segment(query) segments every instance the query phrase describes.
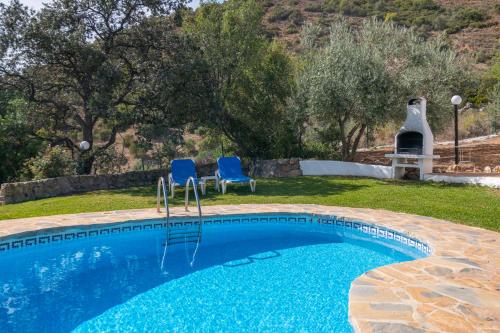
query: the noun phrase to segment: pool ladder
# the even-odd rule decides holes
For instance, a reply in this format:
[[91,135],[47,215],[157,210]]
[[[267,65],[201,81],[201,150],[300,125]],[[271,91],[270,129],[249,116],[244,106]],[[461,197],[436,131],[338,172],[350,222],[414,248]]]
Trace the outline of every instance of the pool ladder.
[[164,177],[160,177],[157,186],[157,212],[161,214],[160,203],[162,194],[163,194],[163,198],[166,216],[166,220],[167,236],[165,244],[165,248],[171,245],[184,243],[196,243],[196,251],[201,240],[202,230],[202,214],[200,202],[195,181],[193,177],[189,178],[186,183],[185,194],[185,210],[188,211],[189,197],[190,184],[192,184],[197,206],[198,214],[198,223],[194,223],[191,225],[184,224],[180,226],[173,227],[169,221],[170,215],[168,201],[168,192],[165,179]]

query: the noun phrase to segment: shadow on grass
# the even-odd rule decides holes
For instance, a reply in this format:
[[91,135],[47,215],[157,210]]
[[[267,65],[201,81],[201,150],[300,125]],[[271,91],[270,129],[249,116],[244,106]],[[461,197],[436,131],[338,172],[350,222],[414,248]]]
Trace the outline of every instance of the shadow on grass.
[[377,183],[381,185],[402,186],[418,187],[425,188],[442,189],[457,188],[478,187],[478,185],[465,184],[455,183],[433,182],[429,181],[411,180],[387,179],[380,179]]
[[[298,178],[264,179],[257,179],[257,189],[256,193],[252,193],[248,184],[228,184],[227,195],[236,194],[239,196],[316,196],[324,197],[338,195],[348,192],[360,190],[369,186],[369,184],[363,184],[356,180],[344,179],[338,179],[330,177],[296,177]],[[152,186],[151,187],[129,188],[130,189],[113,190],[112,194],[121,194],[133,196],[150,197],[156,197],[156,187]],[[207,195],[202,197],[203,200],[213,200],[220,199],[223,194],[215,191],[212,183],[207,184]],[[183,200],[185,195],[184,188],[178,187],[175,193],[175,201]],[[194,196],[191,191],[190,197]]]

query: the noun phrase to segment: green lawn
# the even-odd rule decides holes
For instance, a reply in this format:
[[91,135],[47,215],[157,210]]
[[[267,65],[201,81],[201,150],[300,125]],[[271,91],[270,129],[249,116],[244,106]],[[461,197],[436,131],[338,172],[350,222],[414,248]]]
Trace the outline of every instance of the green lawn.
[[[257,203],[265,204],[272,203],[299,203],[387,209],[393,211],[436,217],[469,225],[500,231],[500,190],[482,187],[417,182],[337,177],[300,177],[287,179],[258,179],[256,194],[250,193],[248,186],[230,185],[226,195],[217,194],[210,187],[207,196],[202,198],[202,205]],[[72,213],[155,207],[155,187],[143,187],[123,190],[101,191],[78,195],[46,199],[11,205],[0,206],[0,219],[6,219]],[[179,190],[173,205],[183,205],[183,191]]]

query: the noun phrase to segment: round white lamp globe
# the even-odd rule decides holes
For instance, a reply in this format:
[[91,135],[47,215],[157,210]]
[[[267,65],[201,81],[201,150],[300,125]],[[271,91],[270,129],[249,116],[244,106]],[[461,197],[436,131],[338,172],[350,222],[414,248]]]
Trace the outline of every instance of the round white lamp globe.
[[85,151],[89,149],[90,147],[90,143],[86,141],[81,141],[83,142],[80,142],[79,146],[81,150]]
[[451,98],[451,103],[454,105],[460,105],[462,102],[462,98],[458,95],[456,95]]

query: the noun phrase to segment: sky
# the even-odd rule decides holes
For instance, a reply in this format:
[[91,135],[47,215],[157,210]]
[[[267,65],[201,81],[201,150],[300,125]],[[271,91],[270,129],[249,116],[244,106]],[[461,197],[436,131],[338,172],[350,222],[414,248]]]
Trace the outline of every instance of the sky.
[[[26,5],[35,9],[37,9],[41,8],[43,3],[50,2],[50,0],[21,0],[21,4],[22,3]],[[192,0],[190,4],[188,5],[194,8],[198,6],[200,0]],[[0,0],[0,3],[2,3],[6,4],[11,1],[7,0]]]

